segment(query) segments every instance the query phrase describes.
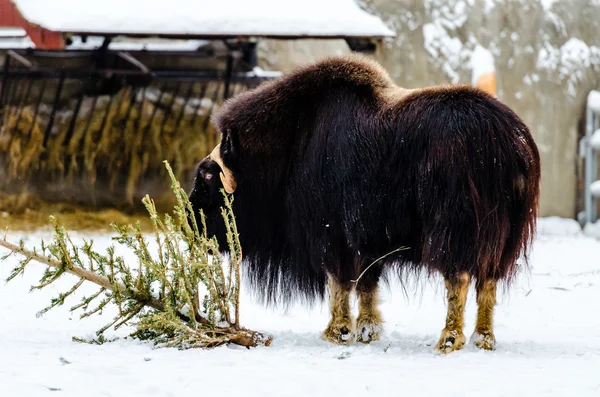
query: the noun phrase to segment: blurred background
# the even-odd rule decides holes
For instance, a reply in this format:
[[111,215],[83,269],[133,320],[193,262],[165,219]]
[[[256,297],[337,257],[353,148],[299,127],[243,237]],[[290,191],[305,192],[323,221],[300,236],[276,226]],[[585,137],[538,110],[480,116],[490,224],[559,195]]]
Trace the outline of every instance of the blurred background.
[[600,107],[600,37],[600,2],[591,0],[287,0],[171,0],[167,2],[155,0],[0,0],[0,226],[21,229],[48,224],[48,214],[55,213],[68,228],[106,228],[109,222],[145,218],[140,200],[147,193],[166,211],[173,205],[163,160],[168,160],[185,188],[189,189],[194,167],[219,141],[209,119],[225,99],[302,65],[336,53],[362,52],[382,63],[397,84],[410,89],[437,84],[472,84],[487,90],[516,111],[531,128],[542,156],[541,216],[577,219],[582,225],[595,223],[598,195],[596,149],[600,149],[599,117]]

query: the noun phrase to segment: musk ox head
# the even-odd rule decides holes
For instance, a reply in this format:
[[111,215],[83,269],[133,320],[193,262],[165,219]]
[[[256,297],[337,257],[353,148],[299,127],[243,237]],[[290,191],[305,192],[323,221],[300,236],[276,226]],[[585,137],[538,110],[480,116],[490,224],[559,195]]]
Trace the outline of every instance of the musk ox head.
[[189,196],[199,228],[203,226],[200,221],[200,210],[204,213],[208,237],[216,236],[222,249],[227,246],[221,209],[224,205],[222,190],[234,197],[233,207],[236,214],[236,222],[241,234],[244,225],[249,226],[251,230],[243,235],[251,239],[256,224],[255,220],[267,213],[269,219],[274,218],[275,206],[281,206],[282,198],[281,188],[287,165],[290,160],[290,150],[294,136],[288,133],[293,126],[298,126],[298,122],[290,114],[291,106],[281,99],[272,81],[253,89],[239,94],[223,103],[222,107],[212,117],[212,123],[221,134],[221,141],[208,156],[197,165],[194,183]]
[[[221,183],[224,190],[229,194],[233,194],[236,188],[236,181],[231,170],[224,165],[221,155],[221,146],[219,143],[213,150],[206,158],[207,162],[211,162],[219,166],[219,179]],[[210,182],[214,175],[210,172],[207,172],[206,167],[203,167],[200,171],[202,174],[203,180]],[[213,165],[213,171],[214,169],[214,164]]]
[[223,155],[231,157],[234,151],[228,140],[224,138],[224,141],[215,147],[212,152],[197,165],[193,186],[189,196],[189,200],[192,206],[200,232],[203,232],[200,217],[200,210],[204,213],[208,230],[211,235],[216,234],[221,241],[218,231],[213,229],[213,225],[217,224],[221,213],[221,208],[224,204],[222,189],[228,194],[232,194],[236,191],[237,183],[233,171],[223,163]]

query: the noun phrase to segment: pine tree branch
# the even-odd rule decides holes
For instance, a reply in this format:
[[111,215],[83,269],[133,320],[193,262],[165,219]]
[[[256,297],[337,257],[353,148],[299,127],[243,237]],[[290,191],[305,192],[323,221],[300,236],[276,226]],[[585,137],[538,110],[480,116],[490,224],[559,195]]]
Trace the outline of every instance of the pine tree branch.
[[[128,289],[122,284],[118,282],[112,283],[107,277],[101,276],[83,268],[72,264],[65,268],[60,262],[45,257],[18,245],[9,242],[4,239],[0,239],[0,246],[25,257],[27,262],[34,261],[41,263],[49,267],[57,269],[62,269],[66,272],[77,276],[95,284],[106,290],[114,291],[118,289],[124,296],[137,301],[144,305],[161,312],[165,311],[163,303],[156,298],[139,296]],[[213,332],[229,335],[234,335],[227,340],[232,343],[247,347],[252,347],[260,345],[268,346],[271,342],[271,338],[258,332],[243,329],[237,330],[232,327],[230,328],[214,328]],[[209,325],[208,320],[197,314],[195,319],[202,324]],[[178,312],[175,314],[185,321],[190,321],[189,317]]]
[[[59,262],[50,260],[47,258],[32,251],[22,248],[18,245],[11,243],[4,239],[0,239],[0,245],[13,252],[24,256],[29,260],[33,260],[51,267],[60,269],[62,266]],[[112,283],[105,277],[100,276],[90,271],[76,266],[71,267],[66,269],[66,271],[99,285],[106,289],[112,290],[114,289]]]
[[[107,278],[75,265],[72,264],[63,270],[98,285],[107,290],[114,291],[117,287],[125,296],[142,302],[146,305],[160,311],[164,311],[163,303],[154,298],[142,298],[133,294],[129,293],[124,285],[120,283],[113,283]],[[48,259],[48,258],[9,242],[0,238],[0,245],[10,250],[27,258],[28,262],[32,260],[54,268],[60,269],[64,267],[60,262]]]

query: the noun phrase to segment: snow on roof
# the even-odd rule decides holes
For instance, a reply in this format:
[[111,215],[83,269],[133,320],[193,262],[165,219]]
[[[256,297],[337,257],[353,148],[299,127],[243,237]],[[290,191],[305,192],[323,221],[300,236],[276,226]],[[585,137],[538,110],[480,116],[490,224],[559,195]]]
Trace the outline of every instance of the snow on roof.
[[[208,45],[211,41],[201,40],[179,40],[152,38],[139,38],[141,39],[122,37],[116,37],[109,43],[109,50],[122,51],[137,51],[141,50],[156,51],[196,51],[200,48]],[[89,37],[84,44],[80,36],[72,37],[72,42],[66,46],[66,49],[91,50],[101,47],[104,41],[103,37]]]
[[29,37],[24,29],[20,28],[6,27],[0,27],[0,49],[16,49],[31,48],[35,48],[35,45]]
[[8,38],[23,37],[27,35],[25,30],[21,28],[17,27],[0,27],[0,38]]
[[12,0],[26,20],[49,30],[67,33],[147,35],[180,36],[244,36],[289,37],[305,36],[314,37],[383,37],[395,35],[379,18],[364,11],[352,0],[201,0],[115,0],[93,1],[69,0]]

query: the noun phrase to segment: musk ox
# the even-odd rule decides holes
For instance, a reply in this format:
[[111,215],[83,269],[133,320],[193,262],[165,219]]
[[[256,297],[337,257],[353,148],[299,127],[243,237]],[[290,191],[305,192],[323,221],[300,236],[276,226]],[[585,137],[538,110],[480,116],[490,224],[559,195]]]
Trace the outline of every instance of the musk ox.
[[[445,279],[449,313],[436,349],[442,352],[456,351],[464,345],[463,316],[468,289],[472,279],[476,286],[478,310],[473,343],[484,350],[496,348],[492,324],[498,281],[508,282],[518,269],[517,258],[526,259],[535,228],[539,192],[540,164],[538,150],[526,125],[509,107],[479,89],[466,86],[442,86],[412,90],[397,87],[380,65],[363,56],[333,57],[302,68],[227,101],[213,119],[221,135],[221,144],[197,166],[195,183],[189,197],[196,214],[204,212],[208,234],[216,236],[222,247],[227,247],[220,209],[223,203],[222,189],[234,196],[233,206],[250,283],[269,303],[301,298],[311,301],[324,297],[328,285],[331,319],[322,337],[334,343],[367,342],[378,339],[383,319],[378,308],[378,283],[385,269],[438,271]],[[359,314],[354,322],[348,300],[354,290],[359,300]]]

